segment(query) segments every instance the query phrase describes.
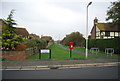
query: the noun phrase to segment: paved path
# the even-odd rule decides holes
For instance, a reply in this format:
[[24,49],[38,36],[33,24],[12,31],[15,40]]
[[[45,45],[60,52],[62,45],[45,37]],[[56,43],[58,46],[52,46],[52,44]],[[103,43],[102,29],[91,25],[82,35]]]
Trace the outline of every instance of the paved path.
[[114,62],[118,62],[118,59],[110,59],[99,58],[95,59],[87,59],[73,60],[30,60],[16,61],[4,61],[2,62],[2,66],[20,66],[18,65],[27,66],[31,66],[44,65],[64,65],[77,64],[83,64],[96,63],[103,63]]

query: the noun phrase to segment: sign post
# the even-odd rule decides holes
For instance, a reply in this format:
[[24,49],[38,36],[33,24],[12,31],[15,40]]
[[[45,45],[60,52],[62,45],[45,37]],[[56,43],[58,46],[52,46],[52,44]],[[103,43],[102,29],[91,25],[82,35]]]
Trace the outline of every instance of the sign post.
[[51,48],[49,53],[50,53],[49,59],[51,59]]
[[70,58],[72,58],[72,49],[74,49],[74,42],[70,42],[69,44],[70,54]]
[[41,49],[39,49],[39,59],[41,59]]
[[41,54],[44,53],[49,53],[49,59],[51,59],[51,49],[39,49],[39,59],[41,59]]

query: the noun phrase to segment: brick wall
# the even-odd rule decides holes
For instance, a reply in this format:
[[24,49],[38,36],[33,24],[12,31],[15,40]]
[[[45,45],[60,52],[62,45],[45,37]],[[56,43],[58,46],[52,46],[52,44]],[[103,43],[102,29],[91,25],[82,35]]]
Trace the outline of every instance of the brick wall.
[[7,59],[10,60],[25,60],[26,58],[26,52],[24,51],[2,51],[2,57]]

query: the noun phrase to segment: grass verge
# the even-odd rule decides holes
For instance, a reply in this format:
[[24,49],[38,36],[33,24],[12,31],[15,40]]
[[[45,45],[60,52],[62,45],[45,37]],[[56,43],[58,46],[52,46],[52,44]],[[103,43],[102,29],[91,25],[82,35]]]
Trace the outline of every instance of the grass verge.
[[[55,60],[59,60],[72,59],[76,59],[74,60],[81,59],[85,59],[85,55],[83,54],[78,53],[74,52],[72,52],[72,58],[70,58],[70,51],[68,50],[66,50],[62,48],[57,44],[56,43],[52,45],[51,45],[49,49],[51,49],[51,56],[52,58],[50,59]],[[39,54],[35,54],[37,55],[31,56],[27,59],[29,60],[39,60]],[[44,53],[46,54],[41,54],[41,60],[48,60],[49,58],[49,54]],[[88,59],[92,59],[96,57],[94,57],[88,56]]]

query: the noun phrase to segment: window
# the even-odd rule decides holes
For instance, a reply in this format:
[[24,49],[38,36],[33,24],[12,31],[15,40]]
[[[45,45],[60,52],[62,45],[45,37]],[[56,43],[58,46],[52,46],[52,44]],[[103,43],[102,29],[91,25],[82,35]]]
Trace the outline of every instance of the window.
[[114,32],[110,32],[110,36],[113,36],[114,38]]
[[118,36],[118,32],[115,32],[115,36]]
[[120,32],[118,32],[118,36],[120,37]]
[[105,36],[109,37],[110,36],[110,32],[105,32]]

